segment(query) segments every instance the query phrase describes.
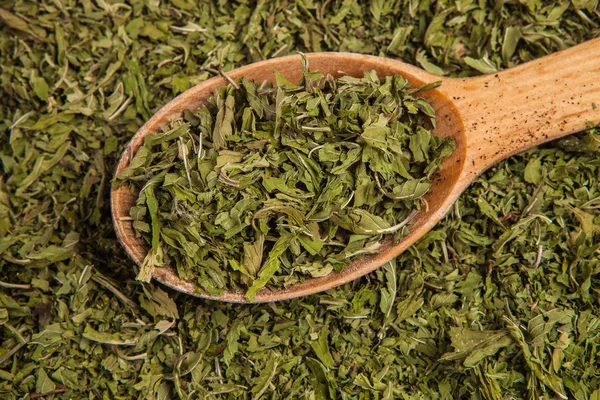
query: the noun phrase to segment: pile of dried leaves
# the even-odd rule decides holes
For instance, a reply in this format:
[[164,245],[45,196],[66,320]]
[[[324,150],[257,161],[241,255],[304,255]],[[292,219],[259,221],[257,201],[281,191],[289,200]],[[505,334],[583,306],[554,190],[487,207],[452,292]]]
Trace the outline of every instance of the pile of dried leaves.
[[600,134],[597,129],[517,155],[491,169],[467,190],[447,217],[429,234],[396,261],[365,277],[326,293],[279,303],[251,307],[203,301],[174,293],[159,285],[136,283],[134,268],[116,241],[109,216],[108,198],[111,176],[120,150],[149,116],[178,93],[214,75],[257,60],[304,51],[349,51],[400,58],[439,74],[466,77],[512,66],[600,35],[598,0],[543,2],[534,0],[485,2],[461,1],[292,1],[147,2],[65,1],[39,2],[0,0],[0,342],[0,396],[5,399],[208,398],[510,399],[600,398],[600,302]]
[[344,76],[337,79],[309,69],[308,61],[304,58],[302,79],[296,86],[276,72],[276,86],[245,80],[218,89],[205,106],[194,112],[187,110],[182,118],[173,121],[162,131],[148,135],[128,166],[115,177],[115,188],[125,183],[138,194],[137,202],[129,211],[134,231],[150,248],[140,268],[138,279],[148,283],[156,267],[172,264],[180,278],[196,282],[208,293],[218,295],[228,289],[244,289],[249,300],[263,287],[286,287],[310,277],[318,277],[344,269],[352,258],[377,252],[385,235],[402,237],[403,231],[422,207],[423,197],[431,187],[430,176],[440,168],[442,159],[454,150],[452,139],[432,135],[431,130],[435,125],[435,110],[426,100],[412,95],[438,84],[411,89],[407,80],[397,75],[380,79],[374,71],[365,71],[363,78]]

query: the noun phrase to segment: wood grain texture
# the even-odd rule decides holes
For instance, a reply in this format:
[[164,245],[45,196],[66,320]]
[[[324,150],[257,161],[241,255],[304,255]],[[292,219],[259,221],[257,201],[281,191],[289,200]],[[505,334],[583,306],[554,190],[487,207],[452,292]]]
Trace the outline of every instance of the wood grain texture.
[[[413,87],[442,80],[441,87],[420,93],[436,108],[436,128],[432,134],[453,137],[456,142],[456,151],[443,162],[443,170],[434,177],[432,187],[426,196],[428,210],[422,211],[412,223],[409,234],[398,244],[385,242],[377,254],[357,259],[341,272],[335,272],[323,277],[310,279],[282,290],[262,289],[254,298],[253,303],[276,301],[317,293],[353,280],[370,272],[399,255],[436,225],[468,185],[484,171],[502,159],[545,142],[586,129],[586,122],[600,123],[600,38],[496,74],[464,79],[442,78],[400,61],[370,56],[347,53],[310,53],[306,55],[311,68],[337,77],[342,73],[361,78],[364,70],[375,70],[380,77],[395,74],[403,75]],[[215,77],[186,91],[159,110],[135,135],[125,149],[115,171],[115,175],[124,169],[149,133],[157,132],[171,120],[181,117],[184,109],[195,110],[205,104],[215,88],[229,83],[223,77]],[[126,184],[111,192],[112,217],[117,237],[132,260],[140,266],[148,250],[141,239],[135,237],[129,216],[129,208],[136,203],[137,195]],[[250,80],[274,82],[274,69],[293,82],[298,82],[301,75],[301,57],[296,55],[263,61],[228,72],[232,80],[244,76]],[[243,291],[227,291],[217,297],[204,292],[194,283],[181,280],[170,266],[155,269],[153,277],[160,282],[175,289],[195,296],[224,301],[246,303]]]

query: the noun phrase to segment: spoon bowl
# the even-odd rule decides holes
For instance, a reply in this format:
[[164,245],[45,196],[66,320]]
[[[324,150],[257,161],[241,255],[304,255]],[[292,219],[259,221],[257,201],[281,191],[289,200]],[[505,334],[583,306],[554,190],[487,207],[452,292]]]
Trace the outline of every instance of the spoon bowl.
[[[310,53],[306,55],[311,69],[338,77],[343,74],[361,78],[365,70],[374,70],[381,77],[397,74],[402,75],[414,87],[438,81],[443,82],[440,87],[419,92],[436,109],[436,127],[433,131],[434,135],[453,138],[456,144],[455,151],[443,161],[441,170],[433,178],[431,188],[425,197],[428,206],[418,214],[410,226],[408,234],[397,244],[385,239],[377,254],[356,258],[344,270],[317,278],[311,278],[283,289],[273,290],[266,287],[259,291],[251,302],[246,299],[242,290],[228,290],[217,296],[208,294],[193,282],[180,279],[174,269],[167,265],[154,269],[153,278],[174,289],[194,296],[230,302],[255,303],[283,300],[320,292],[353,280],[378,268],[399,255],[435,226],[440,221],[457,198],[476,177],[500,160],[545,142],[585,129],[588,121],[600,123],[600,38],[575,47],[496,74],[464,79],[443,78],[397,60],[349,53]],[[115,171],[115,176],[127,167],[148,134],[157,132],[170,121],[181,117],[185,109],[194,111],[203,106],[212,95],[215,88],[230,83],[225,77],[215,77],[187,90],[162,108],[136,133],[125,149]],[[125,184],[111,191],[112,219],[118,239],[136,264],[141,265],[149,249],[142,239],[135,236],[128,211],[136,202],[138,194]],[[302,71],[301,56],[295,55],[259,62],[228,72],[227,76],[234,80],[242,77],[259,82],[266,81],[274,83],[276,70],[291,82],[299,82]]]

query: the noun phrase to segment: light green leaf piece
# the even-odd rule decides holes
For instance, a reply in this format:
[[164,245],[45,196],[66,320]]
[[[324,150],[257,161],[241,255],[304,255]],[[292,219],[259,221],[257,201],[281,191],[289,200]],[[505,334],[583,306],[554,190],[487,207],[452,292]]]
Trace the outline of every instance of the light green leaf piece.
[[289,90],[290,89],[294,89],[298,87],[298,86],[292,83],[279,72],[274,70],[274,74],[276,79],[276,87],[284,87]]
[[326,369],[320,361],[309,357],[305,357],[304,360],[306,363],[312,374],[311,378],[314,395],[315,400],[327,400],[335,398],[333,393],[334,393],[333,383],[328,378]]
[[349,212],[344,214],[338,213],[331,214],[331,219],[337,224],[348,231],[359,234],[378,235],[382,233],[382,231],[390,227],[388,223],[383,219],[362,209],[354,209]]
[[541,158],[532,158],[527,164],[525,168],[524,177],[525,181],[533,184],[537,185],[541,183],[543,178],[542,173],[542,167]]
[[228,364],[232,361],[238,351],[240,345],[238,341],[240,337],[242,331],[244,327],[241,321],[237,320],[233,322],[233,323],[226,338],[226,346],[223,353],[223,361]]
[[319,332],[318,339],[315,341],[310,342],[311,347],[319,359],[323,364],[327,368],[331,368],[335,366],[335,362],[330,352],[329,347],[328,341],[329,337],[329,331],[326,329],[324,329]]
[[213,135],[213,146],[216,151],[224,147],[226,143],[226,139],[233,134],[233,125],[235,99],[231,93],[225,93],[226,97],[224,101],[221,97],[218,101],[219,111],[217,115]]
[[518,44],[522,36],[521,32],[521,28],[517,26],[511,26],[506,28],[503,40],[502,47],[502,57],[506,60],[510,60],[514,54]]
[[493,221],[500,226],[504,228],[504,225],[500,219],[496,211],[488,201],[482,196],[480,196],[477,200],[477,207],[478,205],[480,211],[487,216]]
[[142,282],[149,282],[152,278],[155,268],[159,267],[163,265],[163,253],[160,246],[156,249],[150,249],[144,258],[142,264],[136,277],[136,279]]
[[280,266],[280,262],[279,258],[288,247],[294,236],[290,234],[285,236],[280,237],[274,245],[269,254],[267,259],[261,268],[258,277],[247,291],[245,295],[248,300],[252,300],[258,291],[265,286]]
[[66,142],[55,152],[53,156],[49,158],[39,157],[35,163],[30,174],[20,182],[18,189],[16,190],[16,194],[19,195],[23,194],[28,187],[38,180],[41,176],[49,171],[65,157],[71,145],[71,142]]
[[146,198],[146,202],[151,220],[152,234],[152,242],[151,240],[152,249],[154,252],[154,257],[158,256],[159,252],[159,242],[161,234],[161,227],[160,220],[158,215],[158,211],[159,205],[155,195],[155,191],[153,185],[147,185],[144,191]]
[[420,297],[415,297],[410,296],[405,299],[397,303],[397,318],[393,321],[397,324],[402,322],[411,317],[420,310],[424,303],[424,299]]
[[36,385],[35,389],[38,394],[45,394],[56,390],[56,384],[52,381],[43,368],[38,368],[36,371]]
[[511,337],[510,332],[506,330],[500,331],[476,331],[466,328],[453,328],[450,329],[450,336],[455,352],[443,355],[440,360],[451,360],[462,359],[464,367],[473,367],[486,357],[493,355],[501,349],[514,343],[514,339]]
[[531,373],[558,396],[562,399],[568,399],[561,378],[545,370],[538,357],[534,356],[531,351],[519,326],[507,316],[504,316],[503,318],[511,335],[518,345],[523,353],[523,357]]
[[100,332],[87,325],[84,330],[82,336],[87,339],[91,341],[103,344],[113,345],[118,346],[131,346],[136,344],[138,339],[136,338],[124,338],[120,333],[114,333]]
[[409,180],[399,185],[394,187],[392,193],[386,193],[387,197],[397,200],[410,200],[421,197],[428,191],[432,184],[426,180],[422,179],[412,179],[414,180]]
[[279,364],[279,358],[275,353],[270,357],[269,357],[264,368],[256,380],[254,385],[251,390],[253,400],[257,400],[265,393],[272,381],[277,371],[277,368]]
[[43,77],[34,77],[31,82],[34,92],[38,98],[39,98],[44,101],[47,101],[49,97],[49,87],[46,81]]
[[65,248],[53,245],[51,245],[34,253],[26,255],[29,260],[34,260],[47,264],[65,260],[74,255],[73,251]]
[[166,317],[170,319],[179,319],[179,314],[177,305],[167,292],[163,291],[159,287],[155,287],[151,285],[143,285],[144,295],[140,296],[140,306],[144,309],[151,315],[155,317],[161,316],[162,317]]
[[595,223],[596,217],[592,214],[581,210],[577,208],[571,208],[571,209],[580,223],[581,224],[581,228],[585,234],[590,235],[600,232],[600,223]]
[[39,344],[45,347],[55,344],[59,342],[64,339],[67,335],[64,328],[58,323],[54,323],[45,327],[43,331],[32,335],[30,343],[35,344]]
[[435,64],[429,59],[424,51],[419,51],[416,55],[416,60],[419,65],[428,72],[441,76],[445,75],[444,70]]
[[487,57],[485,57],[480,59],[476,59],[471,57],[464,57],[463,59],[466,64],[480,72],[484,74],[489,74],[496,73],[497,69]]
[[421,127],[417,127],[415,135],[411,136],[410,141],[409,147],[413,155],[413,159],[417,162],[423,162],[427,160],[430,147],[431,135],[427,130]]
[[36,38],[45,38],[47,35],[45,30],[35,25],[29,23],[20,17],[3,8],[0,8],[0,20],[7,26],[12,29],[23,32]]
[[389,262],[383,267],[385,273],[386,283],[386,287],[381,289],[380,308],[381,312],[384,314],[385,322],[390,318],[397,292],[396,260]]
[[373,147],[384,150],[387,150],[388,146],[388,137],[389,129],[387,126],[388,119],[381,115],[379,115],[377,121],[365,127],[363,132],[361,136],[365,141],[368,144]]

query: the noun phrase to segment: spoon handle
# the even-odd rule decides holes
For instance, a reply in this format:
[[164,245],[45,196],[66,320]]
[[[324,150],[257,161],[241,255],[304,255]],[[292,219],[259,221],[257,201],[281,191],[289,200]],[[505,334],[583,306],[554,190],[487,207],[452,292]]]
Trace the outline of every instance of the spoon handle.
[[588,127],[588,122],[600,124],[600,39],[595,39],[568,49],[498,73],[473,78],[445,80],[441,88],[454,103],[462,119],[465,134],[466,146],[464,176],[465,184],[502,159],[548,141],[580,131]]

